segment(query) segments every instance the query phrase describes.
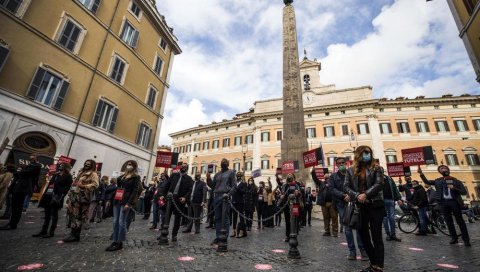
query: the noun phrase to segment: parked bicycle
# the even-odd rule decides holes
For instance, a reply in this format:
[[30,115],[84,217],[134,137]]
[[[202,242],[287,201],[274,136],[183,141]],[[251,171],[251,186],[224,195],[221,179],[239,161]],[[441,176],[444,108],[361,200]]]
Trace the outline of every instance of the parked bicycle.
[[[417,214],[410,208],[407,207],[402,209],[405,213],[399,218],[398,223],[398,227],[402,232],[407,233],[412,233],[419,228],[419,219]],[[450,236],[447,226],[446,222],[442,214],[436,209],[436,205],[429,205],[427,212],[429,223],[429,227],[435,228],[445,235]],[[461,233],[460,229],[456,223],[454,228],[456,228],[458,237],[460,237]]]

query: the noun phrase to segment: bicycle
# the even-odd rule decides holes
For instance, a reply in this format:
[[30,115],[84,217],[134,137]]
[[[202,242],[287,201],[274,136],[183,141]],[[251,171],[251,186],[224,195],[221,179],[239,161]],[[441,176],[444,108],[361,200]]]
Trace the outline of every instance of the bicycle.
[[[419,228],[419,221],[418,216],[413,213],[411,209],[405,207],[404,213],[399,219],[397,224],[399,229],[403,232],[409,234],[407,233],[412,233]],[[433,227],[437,228],[441,233],[445,235],[450,236],[446,222],[444,216],[439,213],[435,208],[435,205],[429,205],[427,212],[427,216],[430,224],[429,225]],[[461,237],[461,232],[457,224],[455,223],[456,232],[458,237]]]

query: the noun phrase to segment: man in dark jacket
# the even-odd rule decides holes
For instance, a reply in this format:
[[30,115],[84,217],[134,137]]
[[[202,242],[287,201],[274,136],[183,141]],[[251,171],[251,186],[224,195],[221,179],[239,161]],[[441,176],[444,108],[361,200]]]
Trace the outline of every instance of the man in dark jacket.
[[168,193],[173,193],[173,201],[169,216],[170,219],[173,213],[175,216],[174,225],[172,231],[172,236],[171,241],[176,243],[177,239],[177,235],[180,227],[181,214],[178,210],[183,208],[187,202],[188,197],[190,197],[192,189],[193,184],[193,180],[187,173],[188,168],[188,164],[182,164],[181,168],[180,173],[176,173],[172,175],[165,185],[165,189],[163,190],[162,194],[165,199]]
[[[319,180],[316,175],[314,170],[312,170],[311,175],[313,180],[318,188],[317,204],[321,205],[324,222],[324,228],[325,232],[322,236],[329,236],[338,237],[338,214],[334,204],[333,203],[333,199],[329,183],[328,184],[329,175],[325,175],[325,181]],[[331,221],[331,227],[329,226]]]
[[441,165],[436,169],[443,176],[432,181],[427,179],[419,166],[417,171],[425,184],[434,185],[436,193],[436,199],[439,204],[449,230],[450,235],[452,239],[449,244],[457,244],[458,242],[457,234],[453,222],[452,213],[456,220],[456,221],[460,228],[463,241],[465,246],[471,246],[468,231],[464,220],[462,216],[461,209],[463,202],[461,195],[466,195],[467,192],[462,182],[455,178],[450,176],[450,169],[445,165]]
[[412,185],[412,181],[411,177],[405,177],[406,184],[402,184],[402,180],[403,179],[399,178],[399,183],[398,188],[399,192],[403,192],[405,193],[406,201],[408,202],[412,200],[413,198],[413,194],[414,190]]
[[33,189],[38,186],[38,181],[40,173],[41,167],[37,160],[37,156],[35,154],[31,154],[29,158],[29,164],[21,168],[23,169],[14,173],[14,177],[12,185],[12,197],[11,202],[12,212],[9,223],[7,225],[0,227],[0,230],[11,230],[16,229],[21,217],[23,208],[23,204],[26,196],[33,193]]
[[165,217],[166,201],[164,198],[160,199],[162,197],[161,192],[165,189],[162,189],[166,186],[166,182],[169,178],[167,174],[165,173],[161,173],[160,178],[157,182],[153,199],[153,216],[152,225],[149,229],[156,229],[159,222],[160,222],[160,226],[162,226],[164,222]]
[[[385,215],[383,221],[387,241],[396,241],[401,242],[401,239],[396,236],[395,217],[395,205],[396,201],[400,206],[402,204],[401,200],[401,196],[399,192],[395,183],[391,177],[384,174],[384,184],[383,191],[385,210]],[[381,166],[381,171],[384,172],[384,170]]]
[[423,186],[419,185],[419,183],[417,180],[413,180],[412,185],[414,189],[413,198],[409,203],[412,207],[412,208],[418,212],[419,222],[420,228],[416,235],[426,236],[427,234],[427,214],[426,214],[428,203],[428,197],[426,192]]
[[[334,173],[330,176],[329,183],[329,188],[331,192],[333,198],[333,202],[340,216],[340,219],[343,219],[345,211],[345,206],[350,200],[349,196],[344,191],[344,187],[345,177],[347,170],[346,163],[346,159],[343,157],[337,157],[335,161],[338,171]],[[348,260],[356,260],[356,254],[355,239],[353,231],[349,226],[344,225],[345,234],[349,250]],[[356,230],[357,242],[358,249],[359,249],[361,254],[362,260],[369,260],[360,237],[358,230]]]
[[[244,207],[245,203],[244,200],[244,196],[247,190],[247,185],[243,177],[243,172],[236,172],[236,189],[232,196],[232,203],[235,208],[238,212],[234,211],[232,213],[232,222],[233,232],[231,237],[235,237],[240,238],[247,236],[246,226],[244,218],[241,216],[244,216]],[[238,218],[240,220],[237,227],[237,222]]]
[[[202,210],[206,202],[207,194],[207,187],[205,182],[201,178],[201,174],[196,172],[192,191],[189,197],[188,202],[189,207],[188,208],[188,215],[191,217],[198,218],[201,216]],[[192,229],[193,224],[195,223],[195,234],[200,234],[200,219],[196,219],[194,220],[190,220],[186,228],[182,233],[190,233]]]

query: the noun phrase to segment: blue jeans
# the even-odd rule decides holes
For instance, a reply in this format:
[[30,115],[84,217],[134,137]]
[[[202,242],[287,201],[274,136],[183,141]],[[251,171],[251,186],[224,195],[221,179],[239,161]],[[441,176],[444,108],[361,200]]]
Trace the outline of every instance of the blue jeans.
[[418,208],[419,222],[420,227],[419,231],[422,233],[426,233],[427,231],[427,207],[420,207]]
[[[219,196],[215,195],[214,200],[214,207],[218,207],[215,211],[215,222],[216,234],[216,238],[219,238],[222,228],[222,212],[224,204],[223,202],[223,198],[222,194],[217,195]],[[226,236],[228,239],[229,235],[230,221],[229,219],[230,205],[231,204],[227,203],[225,209],[226,207],[225,221],[224,219],[223,226],[227,232]],[[218,203],[221,202],[221,204]]]
[[396,236],[395,223],[395,201],[391,199],[384,199],[385,211],[386,216],[384,217],[383,222],[385,231],[387,235],[387,236],[394,237]]
[[129,212],[124,212],[124,206],[119,204],[115,204],[113,208],[113,241],[116,242],[122,242],[126,240],[126,232],[127,230],[126,225],[126,221],[127,217],[129,214]]
[[[344,227],[344,230],[349,250],[349,252],[356,254],[355,240],[354,236],[353,231],[350,227],[346,226],[341,223]],[[341,219],[340,221],[343,222],[343,218],[345,211],[345,206],[341,206],[337,204],[336,207]],[[357,244],[360,251],[364,251],[365,250],[363,244],[357,229],[356,234],[357,232]]]

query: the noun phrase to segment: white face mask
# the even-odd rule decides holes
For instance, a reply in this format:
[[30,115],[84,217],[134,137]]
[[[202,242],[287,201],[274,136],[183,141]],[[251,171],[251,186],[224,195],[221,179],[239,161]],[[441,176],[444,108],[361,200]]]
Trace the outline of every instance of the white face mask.
[[133,170],[133,166],[129,165],[126,167],[127,172],[128,171],[132,171]]

